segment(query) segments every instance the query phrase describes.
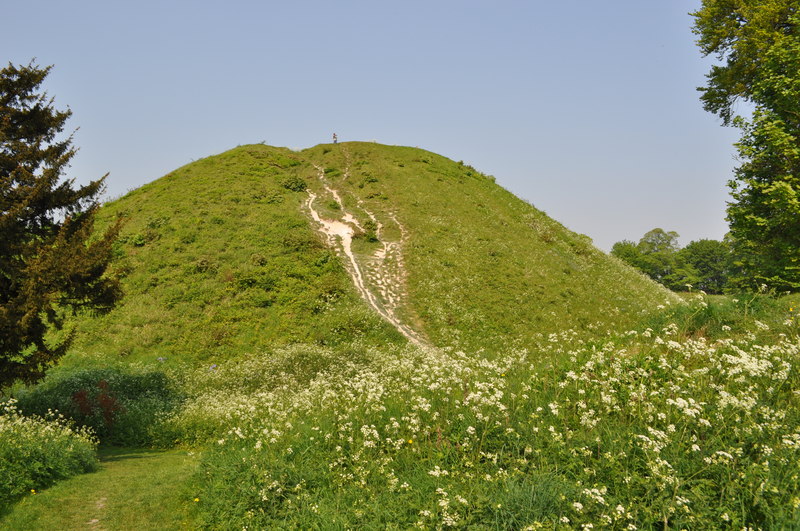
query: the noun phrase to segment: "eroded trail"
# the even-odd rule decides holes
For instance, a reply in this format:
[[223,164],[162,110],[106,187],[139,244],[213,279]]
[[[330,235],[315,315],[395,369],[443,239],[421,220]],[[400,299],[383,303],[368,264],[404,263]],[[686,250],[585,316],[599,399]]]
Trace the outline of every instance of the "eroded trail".
[[306,206],[317,228],[325,237],[328,244],[344,257],[346,266],[359,293],[370,306],[410,341],[419,346],[429,345],[421,335],[401,320],[399,313],[405,298],[405,270],[403,266],[402,245],[406,235],[405,229],[392,213],[387,216],[392,226],[387,228],[374,213],[368,210],[362,201],[358,199],[358,209],[369,218],[376,234],[378,248],[369,254],[355,253],[353,246],[353,239],[357,232],[364,233],[365,229],[354,214],[346,209],[339,192],[332,187],[325,177],[323,168],[316,166],[319,179],[325,190],[324,195],[329,196],[338,205],[339,219],[329,219],[320,213],[316,206],[318,195],[309,190]]

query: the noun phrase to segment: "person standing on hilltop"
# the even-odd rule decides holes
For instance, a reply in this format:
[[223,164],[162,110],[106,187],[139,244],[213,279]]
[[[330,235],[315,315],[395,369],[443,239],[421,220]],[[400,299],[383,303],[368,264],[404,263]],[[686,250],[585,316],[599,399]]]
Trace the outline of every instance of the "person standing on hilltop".
[[333,142],[335,145],[338,141],[338,138],[336,133],[333,133]]

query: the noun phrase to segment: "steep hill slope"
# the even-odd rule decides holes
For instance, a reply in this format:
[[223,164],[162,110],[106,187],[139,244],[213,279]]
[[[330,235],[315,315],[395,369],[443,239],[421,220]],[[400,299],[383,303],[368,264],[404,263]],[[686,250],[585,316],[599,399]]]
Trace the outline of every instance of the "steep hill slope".
[[532,206],[494,183],[494,179],[472,168],[420,149],[353,142],[335,145],[320,145],[300,153],[324,172],[308,184],[321,195],[335,190],[343,199],[347,210],[364,223],[377,222],[394,240],[403,242],[403,278],[406,289],[405,319],[417,326],[434,344],[468,349],[487,348],[516,341],[528,347],[534,338],[568,329],[593,334],[634,324],[642,312],[674,299],[673,295],[594,247],[588,237],[573,233]]
[[120,239],[115,267],[124,275],[125,298],[121,305],[106,316],[81,316],[74,351],[85,357],[119,355],[133,359],[177,358],[191,360],[215,360],[245,352],[256,352],[271,346],[295,342],[338,343],[358,336],[367,341],[402,341],[402,337],[363,304],[335,253],[326,248],[311,226],[301,207],[306,195],[296,174],[306,173],[306,164],[288,150],[257,145],[242,147],[189,164],[102,207],[100,222],[122,215],[127,220]]
[[[798,325],[793,314],[796,301],[756,295],[740,299],[698,297],[638,322],[647,311],[672,300],[670,293],[612,259],[474,169],[418,149],[349,142],[296,152],[263,146],[245,146],[193,163],[105,207],[104,221],[123,212],[129,219],[118,245],[116,268],[125,275],[126,299],[104,317],[79,316],[77,345],[69,360],[38,385],[17,390],[18,403],[6,406],[0,445],[0,478],[26,496],[13,507],[0,507],[0,527],[12,529],[133,528],[184,529],[406,529],[410,528],[547,529],[602,527],[650,529],[718,527],[796,529],[800,520],[798,476]],[[94,428],[105,444],[189,446],[200,452],[105,450],[102,469],[44,489],[67,466],[63,453],[91,451],[91,443],[82,431],[51,439],[60,424],[19,416],[54,410]],[[111,363],[110,355],[146,363]],[[100,368],[88,366],[92,355],[103,360]]]
[[83,355],[118,355],[149,359],[156,357],[211,360],[297,341],[333,345],[357,341],[370,344],[401,343],[404,335],[415,343],[471,349],[533,345],[540,337],[567,329],[591,335],[634,323],[641,313],[672,297],[668,292],[593,247],[588,238],[573,233],[472,168],[420,149],[354,142],[319,146],[300,152],[260,145],[243,146],[190,164],[103,207],[101,221],[123,215],[128,219],[118,246],[117,270],[124,274],[125,300],[106,316],[82,316],[77,322],[78,335],[73,352]]

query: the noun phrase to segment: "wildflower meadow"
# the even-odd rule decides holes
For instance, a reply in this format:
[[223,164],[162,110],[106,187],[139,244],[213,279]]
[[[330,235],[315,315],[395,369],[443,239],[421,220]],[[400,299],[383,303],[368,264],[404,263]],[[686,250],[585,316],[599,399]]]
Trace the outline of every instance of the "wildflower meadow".
[[511,350],[495,356],[414,347],[364,351],[358,361],[309,346],[305,355],[330,361],[314,376],[282,373],[273,385],[238,395],[232,382],[260,369],[252,363],[206,375],[211,389],[187,401],[168,423],[175,429],[211,425],[217,433],[203,454],[196,507],[202,525],[214,528],[296,528],[643,529],[788,528],[800,523],[800,379],[797,364],[800,342],[789,321],[778,335],[766,324],[754,319],[748,331],[725,329],[726,336],[715,339],[681,336],[677,323],[610,336],[604,341],[584,342],[568,331],[543,338],[542,352]]

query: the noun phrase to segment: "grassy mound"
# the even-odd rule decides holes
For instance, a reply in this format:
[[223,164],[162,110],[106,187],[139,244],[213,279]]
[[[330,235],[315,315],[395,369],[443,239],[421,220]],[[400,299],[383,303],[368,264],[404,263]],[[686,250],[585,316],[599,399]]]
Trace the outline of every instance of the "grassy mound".
[[[127,221],[120,240],[115,267],[124,277],[125,300],[106,316],[83,315],[77,322],[76,360],[122,355],[133,360],[176,359],[210,363],[295,342],[334,346],[356,341],[373,345],[403,342],[401,336],[361,301],[340,257],[324,243],[304,208],[308,189],[324,198],[326,185],[338,191],[345,206],[368,229],[376,223],[403,228],[403,302],[401,318],[437,345],[473,350],[489,349],[500,340],[529,347],[548,334],[568,328],[590,336],[625,327],[639,319],[641,312],[671,298],[665,290],[593,247],[587,238],[569,231],[472,168],[419,149],[362,143],[319,146],[300,152],[260,145],[243,146],[190,164],[103,207],[100,221],[124,216]],[[354,250],[367,255],[378,245],[374,234],[357,234]],[[342,214],[330,200],[324,214],[332,218]],[[324,182],[317,177],[324,168]]]
[[[346,142],[297,152],[264,146],[245,146],[191,164],[104,207],[100,220],[127,217],[115,263],[127,294],[122,304],[106,316],[79,315],[73,322],[78,338],[66,362],[37,387],[17,390],[19,408],[6,415],[5,425],[33,432],[30,445],[50,462],[60,463],[39,423],[20,416],[57,408],[86,428],[64,435],[85,437],[91,454],[94,432],[105,442],[133,445],[186,445],[200,451],[190,462],[173,453],[153,454],[153,466],[142,461],[77,478],[18,504],[5,523],[14,528],[44,527],[50,517],[66,528],[69,521],[129,522],[124,501],[134,492],[163,528],[416,528],[531,529],[587,528],[644,529],[736,527],[795,528],[800,521],[798,363],[800,328],[796,318],[797,297],[697,298],[685,302],[607,255],[472,168],[419,149]],[[350,264],[360,264],[378,302],[432,345],[412,345],[361,298],[340,255],[327,246],[313,215],[353,224]],[[98,500],[102,478],[119,477],[105,512],[90,503],[73,514],[53,515],[49,507],[72,506],[77,492]],[[150,480],[148,472],[167,463],[165,473]]]

